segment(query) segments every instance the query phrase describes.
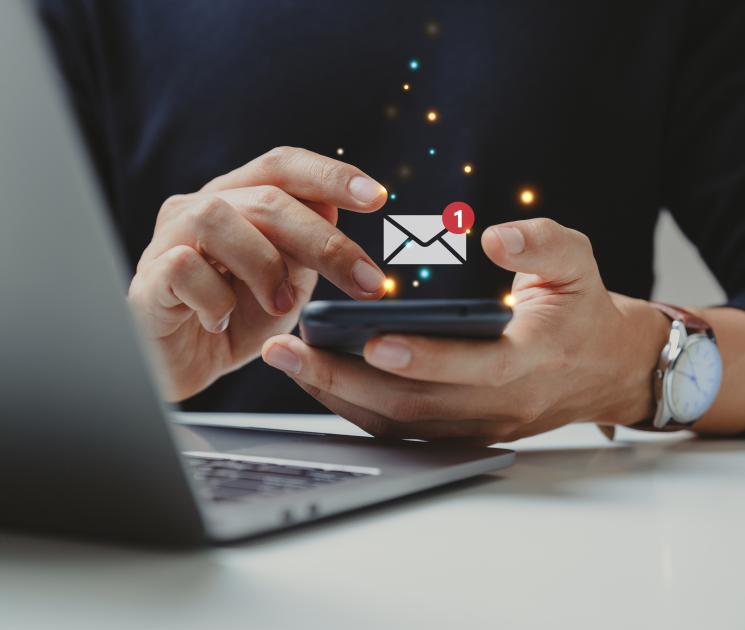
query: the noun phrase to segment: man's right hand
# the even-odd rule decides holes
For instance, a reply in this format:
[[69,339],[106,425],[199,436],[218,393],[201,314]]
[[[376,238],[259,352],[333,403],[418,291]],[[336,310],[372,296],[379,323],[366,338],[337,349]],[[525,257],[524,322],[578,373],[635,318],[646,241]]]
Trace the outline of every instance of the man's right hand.
[[293,329],[301,308],[309,300],[320,273],[354,299],[377,299],[383,296],[384,275],[362,248],[335,227],[339,207],[363,213],[378,210],[386,200],[386,190],[354,166],[301,149],[283,147],[272,150],[247,164],[208,183],[200,192],[168,198],[160,209],[152,241],[144,251],[129,290],[129,299],[155,346],[164,369],[166,397],[174,402],[195,394],[221,376],[256,358],[266,338]]

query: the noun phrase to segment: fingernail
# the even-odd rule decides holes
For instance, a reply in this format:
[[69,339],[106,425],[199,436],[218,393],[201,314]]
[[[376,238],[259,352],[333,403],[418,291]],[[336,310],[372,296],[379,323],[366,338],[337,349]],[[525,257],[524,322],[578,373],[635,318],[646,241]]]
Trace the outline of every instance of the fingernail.
[[520,230],[510,227],[493,227],[493,229],[502,242],[503,245],[508,254],[514,255],[519,254],[525,250],[525,240]]
[[230,314],[229,314],[219,322],[215,327],[215,333],[221,333],[225,331],[228,327],[230,319]]
[[403,343],[386,340],[380,340],[372,345],[368,358],[368,362],[373,365],[381,368],[390,369],[401,369],[407,367],[411,361],[412,355],[411,350]]
[[277,291],[275,298],[275,308],[282,313],[286,313],[290,311],[294,305],[295,302],[294,293],[289,279],[285,279]]
[[374,293],[379,291],[382,287],[385,280],[385,276],[381,271],[374,267],[364,260],[360,259],[352,266],[352,276],[362,290],[369,293]]
[[284,371],[296,374],[300,371],[300,360],[294,353],[285,347],[275,344],[270,347],[266,354],[265,361],[271,366]]
[[382,195],[385,189],[381,184],[370,178],[363,176],[354,176],[349,183],[349,192],[354,198],[363,203],[370,203]]

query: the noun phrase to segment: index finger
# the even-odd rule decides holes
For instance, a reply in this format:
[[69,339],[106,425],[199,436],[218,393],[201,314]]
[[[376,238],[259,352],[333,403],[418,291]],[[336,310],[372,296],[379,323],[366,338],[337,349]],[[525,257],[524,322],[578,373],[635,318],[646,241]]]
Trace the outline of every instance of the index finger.
[[212,180],[201,190],[212,191],[263,185],[271,185],[280,188],[294,197],[315,202],[320,202],[358,212],[369,212],[379,209],[386,202],[387,192],[382,185],[354,166],[304,149],[292,147],[278,147],[234,170]]
[[360,246],[329,222],[282,190],[268,185],[249,188],[239,188],[219,192],[218,196],[232,205],[277,248],[304,266],[317,271],[353,298],[360,299],[376,299],[383,296],[385,275]]

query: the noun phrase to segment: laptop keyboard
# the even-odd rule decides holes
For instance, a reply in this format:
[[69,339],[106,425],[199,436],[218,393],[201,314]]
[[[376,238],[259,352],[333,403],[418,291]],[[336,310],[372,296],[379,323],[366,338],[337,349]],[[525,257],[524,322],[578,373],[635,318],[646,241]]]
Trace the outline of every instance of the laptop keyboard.
[[311,489],[374,475],[377,472],[364,472],[360,470],[345,470],[241,459],[204,456],[186,453],[184,458],[199,488],[201,488],[205,499],[218,502],[229,501],[242,501],[258,498],[275,497],[285,493]]

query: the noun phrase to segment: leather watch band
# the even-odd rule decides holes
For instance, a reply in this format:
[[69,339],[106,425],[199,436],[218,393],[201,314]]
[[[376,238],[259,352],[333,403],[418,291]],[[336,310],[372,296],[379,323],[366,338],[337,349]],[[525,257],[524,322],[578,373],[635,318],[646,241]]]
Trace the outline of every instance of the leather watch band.
[[711,327],[706,321],[684,309],[664,303],[654,302],[649,302],[649,304],[666,315],[672,320],[680,320],[687,330],[699,333],[711,332]]
[[[711,327],[706,321],[684,309],[668,304],[650,301],[650,305],[666,315],[673,321],[679,320],[690,333],[701,333],[713,335]],[[663,428],[653,426],[654,417],[648,417],[630,427],[636,429],[657,432],[668,432],[691,428],[692,424],[680,422],[671,417]],[[657,392],[661,390],[664,373],[658,366],[654,371],[652,384],[656,400],[658,399]]]

